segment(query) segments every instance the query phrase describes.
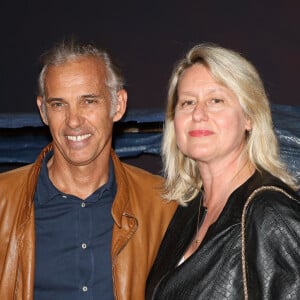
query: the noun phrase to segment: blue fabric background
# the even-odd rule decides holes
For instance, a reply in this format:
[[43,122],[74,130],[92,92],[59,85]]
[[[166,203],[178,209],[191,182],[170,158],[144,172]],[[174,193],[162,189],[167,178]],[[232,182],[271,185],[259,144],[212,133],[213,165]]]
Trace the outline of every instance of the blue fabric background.
[[[38,114],[25,113],[23,114],[0,114],[0,163],[20,163],[24,164],[33,162],[41,150],[51,139],[46,127],[43,124]],[[279,140],[282,159],[287,162],[290,169],[300,181],[300,106],[272,105],[272,113],[275,130]],[[153,130],[149,129],[145,132],[126,132],[115,134],[114,143],[114,147],[117,153],[121,157],[133,157],[144,153],[159,155],[162,134],[160,130]],[[132,128],[137,127],[143,128],[143,124],[151,128],[151,124],[162,128],[164,113],[158,110],[130,110],[122,120],[123,125],[127,125]]]

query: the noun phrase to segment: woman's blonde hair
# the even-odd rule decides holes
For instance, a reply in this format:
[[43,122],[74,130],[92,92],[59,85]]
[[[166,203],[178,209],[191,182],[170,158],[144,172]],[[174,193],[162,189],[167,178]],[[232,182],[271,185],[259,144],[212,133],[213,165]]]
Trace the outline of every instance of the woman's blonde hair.
[[202,182],[196,162],[192,159],[184,155],[177,147],[174,125],[174,119],[175,109],[177,102],[177,94],[178,84],[184,71],[192,66],[196,64],[201,64],[208,68],[213,78],[219,83],[229,88],[237,97],[244,113],[251,121],[252,125],[252,131],[247,133],[246,144],[246,152],[248,153],[249,159],[258,170],[266,170],[283,181],[295,190],[298,188],[296,179],[288,173],[286,165],[281,160],[279,154],[279,145],[274,131],[269,102],[261,79],[257,71],[253,65],[239,54],[237,52],[211,44],[204,43],[195,46],[187,53],[185,57],[176,64],[169,82],[168,97],[162,146],[162,155],[164,168],[165,182],[165,198],[177,200],[182,205],[193,199],[200,190],[202,186]]

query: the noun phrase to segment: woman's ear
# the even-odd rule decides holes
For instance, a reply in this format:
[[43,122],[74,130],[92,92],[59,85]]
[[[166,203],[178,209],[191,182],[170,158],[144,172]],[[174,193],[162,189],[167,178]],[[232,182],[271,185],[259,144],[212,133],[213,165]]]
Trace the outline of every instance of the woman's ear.
[[249,132],[250,131],[251,131],[253,126],[252,121],[249,116],[246,115],[245,118],[245,130]]
[[115,106],[115,112],[113,117],[113,121],[115,122],[120,120],[123,116],[126,110],[127,104],[127,94],[126,90],[122,89],[117,92],[117,102]]

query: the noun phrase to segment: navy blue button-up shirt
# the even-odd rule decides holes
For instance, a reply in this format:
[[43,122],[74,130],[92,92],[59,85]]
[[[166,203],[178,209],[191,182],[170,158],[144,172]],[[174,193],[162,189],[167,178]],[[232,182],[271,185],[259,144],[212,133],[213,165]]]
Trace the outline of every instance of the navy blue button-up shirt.
[[41,300],[54,300],[98,299],[109,300],[113,299],[113,291],[111,257],[111,245],[113,221],[111,214],[111,208],[116,192],[116,185],[112,162],[110,162],[110,173],[108,182],[97,190],[88,198],[83,200],[77,197],[59,192],[51,182],[48,175],[47,163],[52,153],[45,158],[41,169],[34,201],[35,205],[36,249],[35,283],[34,290],[34,299]]

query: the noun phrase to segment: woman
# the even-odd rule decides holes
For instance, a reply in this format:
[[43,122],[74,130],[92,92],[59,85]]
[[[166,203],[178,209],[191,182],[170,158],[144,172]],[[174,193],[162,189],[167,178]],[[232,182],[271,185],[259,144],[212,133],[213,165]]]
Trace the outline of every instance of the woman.
[[171,77],[168,95],[168,102],[162,151],[166,176],[165,198],[177,200],[181,205],[177,210],[168,228],[147,282],[146,298],[158,300],[177,299],[300,299],[300,199],[296,192],[298,188],[295,179],[287,172],[284,163],[280,161],[277,141],[273,128],[268,100],[261,79],[253,66],[236,52],[213,45],[201,44],[191,49],[187,54],[176,66]]

